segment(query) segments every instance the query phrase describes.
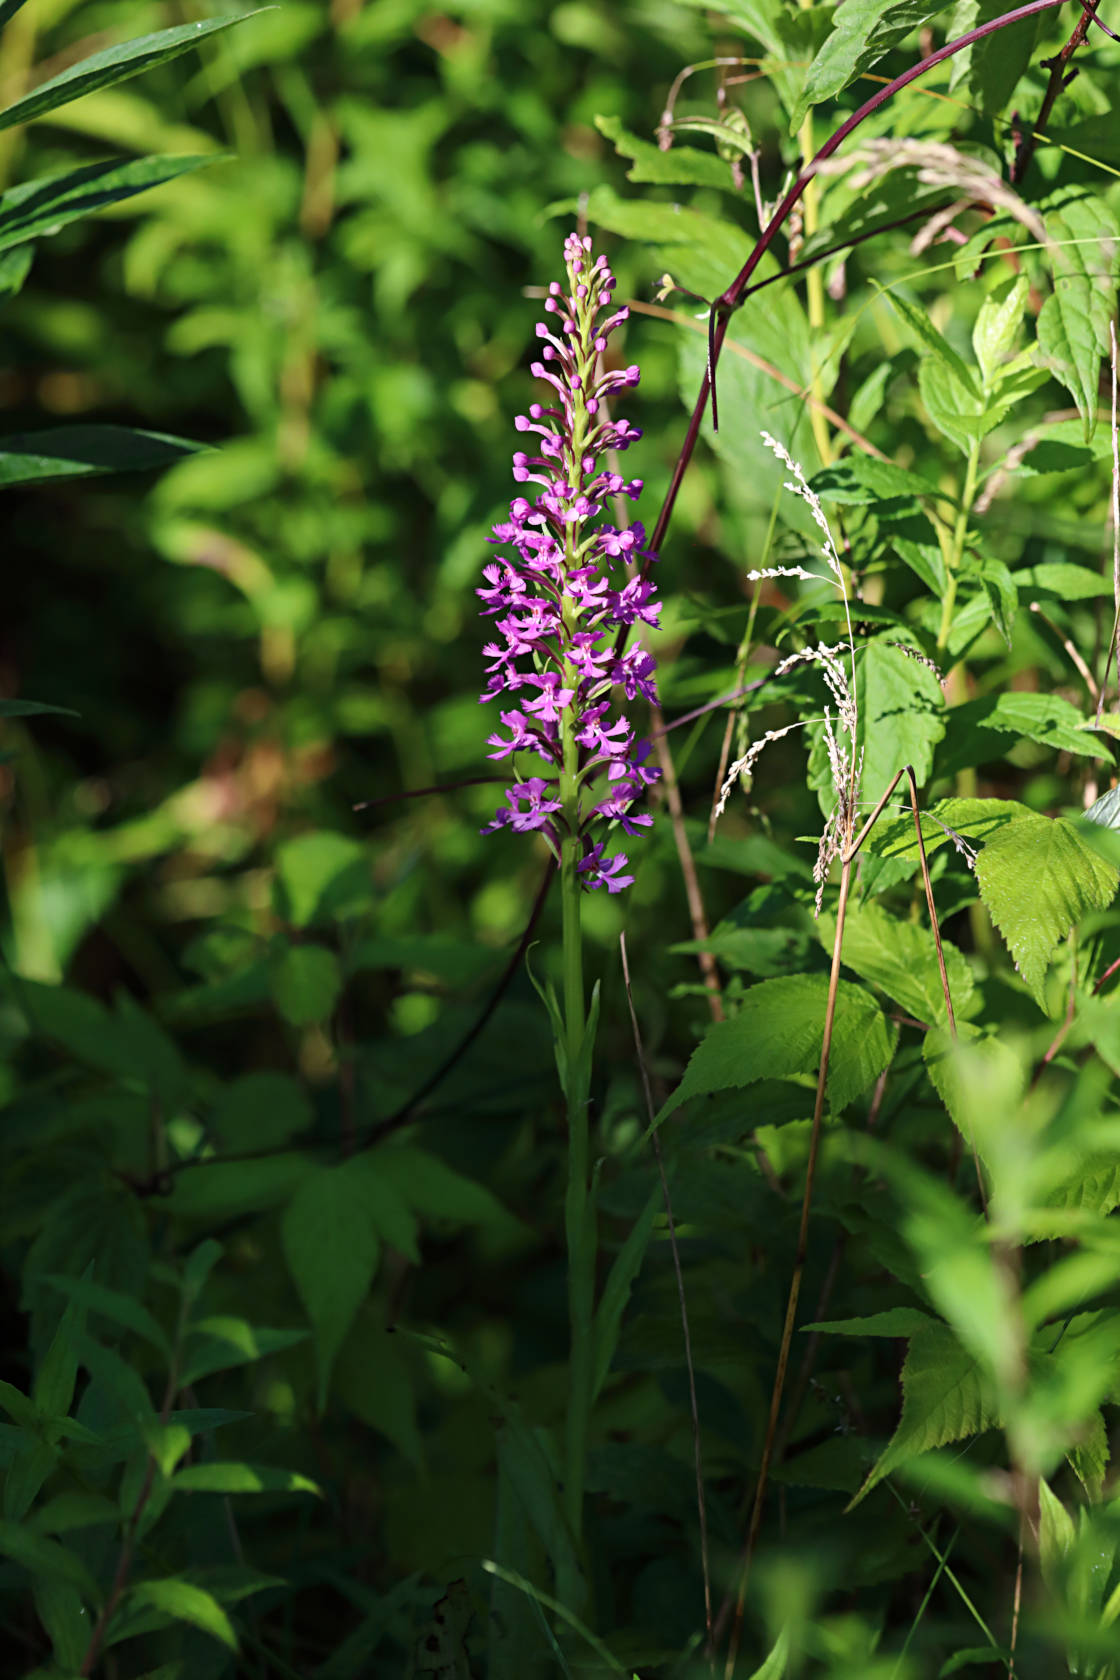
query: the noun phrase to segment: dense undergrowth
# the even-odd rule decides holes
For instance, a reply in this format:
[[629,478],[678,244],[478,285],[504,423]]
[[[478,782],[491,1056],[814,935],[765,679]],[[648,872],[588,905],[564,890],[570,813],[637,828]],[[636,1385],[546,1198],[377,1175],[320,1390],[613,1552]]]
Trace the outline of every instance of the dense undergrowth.
[[[2,1672],[68,1679],[535,1675],[885,1680],[984,1672],[1115,1680],[1120,1625],[1120,1500],[1109,1449],[1120,1405],[1120,17],[1041,0],[295,0],[211,17],[195,0],[0,0],[0,480],[8,599],[0,633],[5,908],[3,1036]],[[486,656],[542,696],[607,647],[573,656],[583,522],[612,564],[614,673],[647,751],[627,739],[627,796],[579,805],[599,693],[559,700],[544,776],[518,799],[550,806],[482,835],[539,772],[522,753],[491,761],[500,706],[480,706],[479,589],[522,590],[494,567],[495,524],[557,601],[539,637]],[[580,507],[544,441],[550,512],[510,476],[514,418],[551,398],[530,372],[546,292],[573,228],[609,258],[617,322],[595,377],[641,364],[642,382],[604,392],[603,469],[644,479],[629,595],[627,505],[613,480]],[[593,419],[586,389],[553,421],[575,472]],[[633,883],[580,893],[624,849]]]

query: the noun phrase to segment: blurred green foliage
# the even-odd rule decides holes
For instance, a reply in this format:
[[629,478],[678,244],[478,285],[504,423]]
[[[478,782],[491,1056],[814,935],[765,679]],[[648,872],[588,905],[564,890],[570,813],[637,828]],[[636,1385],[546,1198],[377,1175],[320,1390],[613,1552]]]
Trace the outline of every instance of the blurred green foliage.
[[[909,816],[890,808],[858,869],[800,1316],[783,1425],[746,1605],[739,1675],[923,1676],[1006,1668],[1114,1679],[1117,1523],[1109,1456],[1117,1383],[1115,883],[1114,712],[1093,713],[1112,620],[1107,325],[1116,308],[1116,46],[1093,35],[1015,194],[1016,111],[1037,113],[1073,9],[1015,26],[882,108],[759,273],[825,251],[818,268],[760,291],[734,319],[718,372],[720,431],[707,420],[658,567],[666,617],[656,638],[667,717],[714,708],[670,735],[684,814],[638,842],[633,892],[586,908],[604,998],[595,1101],[601,1276],[623,1255],[590,1456],[588,1556],[578,1556],[559,1514],[553,1446],[565,1399],[564,1151],[548,1026],[523,964],[474,1038],[539,892],[544,855],[478,830],[491,812],[474,585],[511,485],[512,415],[526,407],[535,307],[575,218],[609,242],[644,379],[634,410],[651,524],[706,363],[706,307],[751,254],[764,201],[880,78],[914,61],[927,16],[905,5],[578,0],[545,9],[523,0],[288,0],[200,38],[190,52],[0,132],[0,188],[155,156],[193,162],[153,190],[36,236],[30,273],[0,267],[6,337],[0,381],[8,550],[0,693],[64,709],[3,715],[5,1275],[3,1618],[21,1673],[132,1676],[705,1674],[704,1588],[678,1289],[616,955],[624,925],[665,1148],[690,1322],[716,1613],[734,1603],[798,1229],[836,915],[814,917],[811,845],[835,798],[814,669],[762,684],[780,658],[847,633],[836,590],[744,573],[819,562],[819,533],[757,433],[769,429],[806,469],[831,521],[852,596],[867,803],[913,762],[960,1036],[950,1034]],[[196,0],[35,0],[0,7],[3,106],[97,52],[210,15]],[[775,742],[710,837],[707,812],[730,755],[794,722],[809,730]],[[91,426],[132,428],[133,476],[101,477]],[[677,864],[682,834],[693,849],[708,927],[696,925]],[[728,1019],[712,1026],[696,953],[714,955]],[[529,962],[554,968],[555,908],[546,902]],[[951,199],[955,243],[910,242]],[[952,36],[991,11],[965,4],[930,19]],[[626,1243],[654,1234],[631,1291]],[[96,434],[122,466],[122,432]],[[747,705],[713,708],[746,681]]]

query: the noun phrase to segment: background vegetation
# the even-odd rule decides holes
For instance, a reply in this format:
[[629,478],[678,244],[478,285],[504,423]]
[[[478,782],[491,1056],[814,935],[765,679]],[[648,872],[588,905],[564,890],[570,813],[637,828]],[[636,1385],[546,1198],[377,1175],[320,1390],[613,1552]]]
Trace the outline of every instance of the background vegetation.
[[[186,32],[0,126],[0,478],[5,483],[3,1096],[3,1670],[44,1676],[703,1675],[1115,1674],[1119,1526],[1109,1456],[1120,1386],[1115,882],[1114,371],[1120,46],[1063,4],[981,40],[890,99],[815,180],[754,278],[772,281],[729,317],[717,391],[660,551],[657,653],[670,758],[628,893],[585,899],[588,975],[603,985],[593,1093],[603,1372],[586,1472],[585,1534],[565,1526],[556,1453],[568,1401],[563,1110],[538,980],[558,974],[559,909],[547,895],[520,956],[548,862],[535,840],[479,834],[505,784],[488,785],[476,585],[505,502],[541,294],[577,221],[607,250],[632,313],[621,354],[644,369],[628,404],[648,526],[667,491],[708,355],[708,306],[731,286],[792,175],[871,92],[1000,8],[917,4],[532,0],[288,0],[226,28]],[[6,109],[99,52],[211,16],[196,0],[3,0],[0,99]],[[904,780],[859,857],[830,1007],[840,861],[814,914],[816,838],[829,815],[842,852],[904,765],[914,766],[952,1005],[942,985]],[[859,801],[837,805],[818,647],[845,645]],[[618,954],[623,929],[671,1200],[691,1351]],[[839,576],[821,563],[819,531],[761,430],[800,462],[832,526]],[[709,818],[726,767],[766,733],[800,722],[737,777],[718,827]],[[800,1290],[788,1377],[773,1407],[791,1276]],[[829,1083],[820,1068],[823,1021],[835,1009]]]

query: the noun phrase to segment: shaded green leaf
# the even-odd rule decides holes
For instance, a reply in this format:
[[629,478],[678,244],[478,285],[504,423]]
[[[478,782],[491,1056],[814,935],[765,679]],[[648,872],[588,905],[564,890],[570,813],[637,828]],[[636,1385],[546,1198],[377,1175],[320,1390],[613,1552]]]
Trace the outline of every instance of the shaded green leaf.
[[67,1583],[78,1591],[87,1604],[94,1605],[100,1600],[97,1585],[82,1561],[60,1543],[37,1533],[28,1526],[3,1518],[0,1522],[0,1554],[22,1567],[35,1577]]
[[269,981],[273,1000],[283,1016],[294,1026],[305,1026],[326,1020],[334,1008],[342,989],[342,979],[338,962],[334,954],[323,946],[310,944],[290,945],[283,943],[272,954],[269,965]]
[[1108,323],[1114,312],[1117,276],[1120,271],[1120,227],[1101,195],[1067,199],[1044,214],[1053,266],[1054,290],[1040,309],[1037,325],[1040,359],[1071,393],[1081,415],[1087,440],[1096,427],[1100,367],[1108,348]]
[[[841,961],[860,976],[878,986],[903,1009],[924,1022],[933,1023],[948,1019],[933,934],[927,926],[913,921],[903,921],[889,914],[880,904],[873,901],[847,906]],[[972,997],[973,974],[961,952],[950,943],[942,942],[953,1007],[960,1012]],[[832,950],[836,926],[835,917],[829,913],[818,918],[819,937],[826,950]]]
[[978,1434],[998,1421],[994,1401],[983,1380],[977,1362],[962,1348],[947,1326],[932,1320],[912,1334],[902,1373],[903,1404],[899,1423],[893,1438],[874,1466],[852,1503],[858,1503],[883,1479],[902,1464],[928,1450]]
[[[110,425],[77,425],[57,427],[47,431],[0,436],[0,487],[127,471],[159,470],[184,457],[198,453],[204,446],[166,435]],[[61,708],[41,707],[32,709],[57,710]]]
[[1115,895],[1118,871],[1095,854],[1068,821],[1031,813],[1017,818],[986,841],[975,866],[982,900],[1008,946],[1017,968],[1040,1006],[1042,981],[1056,946],[1089,910],[1105,908]]
[[[735,1017],[713,1026],[693,1054],[678,1088],[658,1112],[657,1125],[690,1097],[751,1084],[762,1079],[818,1072],[828,989],[827,975],[815,974],[773,978],[749,988]],[[839,982],[828,1078],[828,1097],[837,1111],[870,1085],[890,1062],[897,1035],[873,999],[855,983]]]
[[791,133],[798,129],[809,107],[832,98],[945,6],[948,0],[845,0],[833,13],[833,28],[810,67],[801,98],[791,117]]
[[334,1359],[376,1272],[382,1246],[370,1214],[362,1176],[350,1161],[339,1166],[323,1166],[312,1169],[297,1190],[284,1214],[281,1231],[284,1253],[294,1283],[313,1327],[318,1371],[318,1404],[324,1406]]
[[264,1328],[234,1316],[215,1316],[196,1321],[188,1330],[183,1361],[182,1382],[184,1387],[194,1384],[203,1377],[280,1353],[308,1338],[304,1330]]

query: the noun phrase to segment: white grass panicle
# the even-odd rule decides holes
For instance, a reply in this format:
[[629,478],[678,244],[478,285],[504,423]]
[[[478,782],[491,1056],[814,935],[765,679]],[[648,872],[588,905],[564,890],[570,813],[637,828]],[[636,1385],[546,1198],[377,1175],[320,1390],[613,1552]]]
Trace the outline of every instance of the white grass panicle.
[[[830,645],[820,643],[800,650],[781,661],[772,674],[778,679],[799,664],[808,663],[819,668],[834,704],[825,706],[823,714],[824,736],[836,800],[821,837],[813,876],[817,886],[816,913],[820,913],[823,892],[831,864],[851,837],[858,801],[864,754],[856,748],[858,721],[854,659],[855,647],[844,571],[820,500],[809,486],[801,467],[768,432],[762,431],[762,440],[793,475],[784,487],[804,501],[823,538],[820,551],[843,601],[848,631],[848,641]],[[731,791],[739,779],[749,777],[765,746],[818,719],[804,719],[766,732],[729,768],[721,786],[714,812],[716,821],[722,815]],[[776,567],[747,572],[749,580],[789,576],[806,581],[825,581],[820,575],[801,567]]]

